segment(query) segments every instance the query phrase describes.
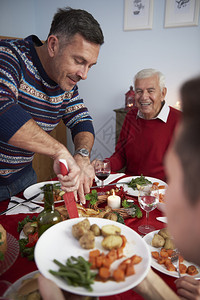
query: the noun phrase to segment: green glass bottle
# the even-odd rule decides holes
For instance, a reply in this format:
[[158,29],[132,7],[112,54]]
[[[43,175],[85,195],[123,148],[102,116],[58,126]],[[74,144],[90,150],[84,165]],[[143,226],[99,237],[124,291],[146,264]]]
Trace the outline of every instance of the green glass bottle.
[[61,217],[60,213],[56,210],[54,208],[54,201],[53,188],[53,184],[49,184],[44,187],[44,200],[45,198],[44,205],[44,210],[39,214],[37,219],[38,225],[38,232],[39,238],[43,233],[43,232],[47,230],[50,227],[56,224],[62,220]]

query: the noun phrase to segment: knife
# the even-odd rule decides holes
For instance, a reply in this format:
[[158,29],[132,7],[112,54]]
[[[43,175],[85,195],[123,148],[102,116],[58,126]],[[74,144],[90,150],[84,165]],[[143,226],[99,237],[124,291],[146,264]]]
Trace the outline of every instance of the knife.
[[36,194],[28,199],[24,200],[25,201],[20,202],[17,204],[1,212],[0,211],[0,215],[6,214],[9,210],[10,211],[24,203],[28,202],[34,199],[40,195],[42,193],[40,192]]
[[[117,183],[105,184],[104,187],[117,185],[126,184],[127,185],[131,182],[115,182]],[[92,186],[90,189],[98,188],[102,187],[100,186],[95,185],[97,186]]]
[[[72,192],[66,192],[63,196],[63,197],[70,219],[73,218],[78,218],[79,216],[78,211],[75,200],[74,193]],[[62,159],[59,160],[60,164],[60,170],[62,175],[64,176],[68,174],[68,169],[67,165],[66,160]]]

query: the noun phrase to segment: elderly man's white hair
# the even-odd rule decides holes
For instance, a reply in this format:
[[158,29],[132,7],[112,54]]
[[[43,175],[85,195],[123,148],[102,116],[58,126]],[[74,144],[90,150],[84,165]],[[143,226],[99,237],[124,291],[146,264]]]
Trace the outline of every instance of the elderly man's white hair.
[[140,71],[135,75],[134,80],[134,84],[137,79],[142,79],[151,77],[155,75],[157,75],[159,79],[159,85],[161,90],[162,92],[162,90],[165,86],[165,76],[159,71],[155,69],[150,68],[148,69],[144,69]]

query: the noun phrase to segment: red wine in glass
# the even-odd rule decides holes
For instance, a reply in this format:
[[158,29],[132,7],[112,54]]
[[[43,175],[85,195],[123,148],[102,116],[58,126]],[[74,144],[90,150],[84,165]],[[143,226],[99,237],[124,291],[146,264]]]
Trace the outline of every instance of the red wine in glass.
[[99,180],[103,181],[108,178],[108,177],[110,174],[110,172],[98,171],[100,172],[96,172],[96,176]]
[[104,159],[102,160],[96,160],[95,165],[95,174],[98,179],[101,180],[102,184],[101,183],[101,188],[105,187],[104,186],[103,184],[105,179],[109,176],[111,171],[110,162],[108,159]]

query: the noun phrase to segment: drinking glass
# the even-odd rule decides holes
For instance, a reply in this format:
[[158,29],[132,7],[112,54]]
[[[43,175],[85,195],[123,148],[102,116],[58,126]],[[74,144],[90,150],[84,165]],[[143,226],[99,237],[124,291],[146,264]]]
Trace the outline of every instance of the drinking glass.
[[138,231],[144,234],[146,234],[156,229],[153,226],[149,225],[149,212],[150,212],[155,209],[159,201],[159,190],[157,186],[152,184],[148,184],[148,185],[141,186],[137,189],[139,189],[138,193],[138,201],[141,208],[145,211],[146,211],[146,223],[145,225],[141,225],[138,227]]
[[105,187],[104,186],[104,180],[107,179],[110,174],[111,171],[110,162],[108,159],[105,159],[101,160],[96,160],[94,168],[95,168],[95,174],[98,179],[101,180],[101,188]]

